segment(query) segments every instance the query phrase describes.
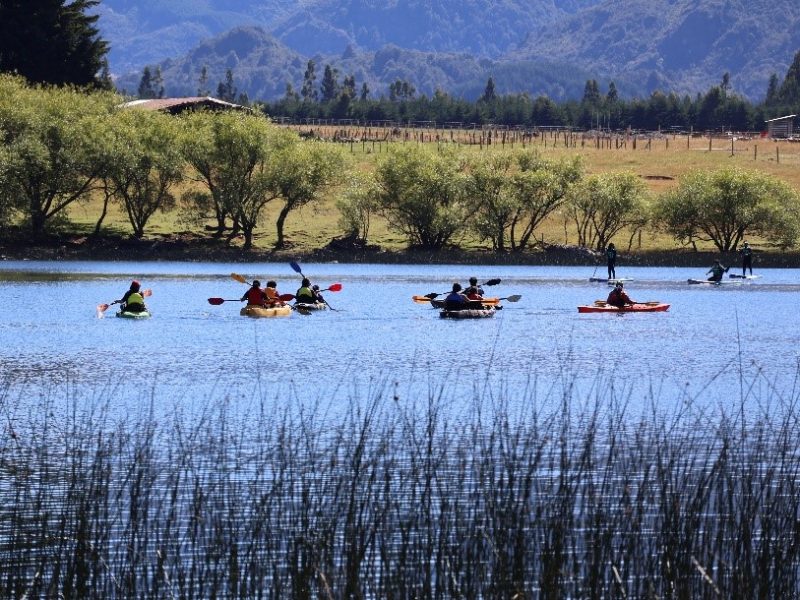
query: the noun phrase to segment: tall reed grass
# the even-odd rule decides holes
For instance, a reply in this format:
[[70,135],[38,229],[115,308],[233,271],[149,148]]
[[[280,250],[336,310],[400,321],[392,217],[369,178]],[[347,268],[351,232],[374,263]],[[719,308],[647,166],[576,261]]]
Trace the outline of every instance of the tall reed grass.
[[168,420],[153,411],[140,418],[115,418],[107,407],[84,412],[78,398],[67,411],[59,400],[44,401],[25,418],[6,407],[0,449],[0,598],[448,598],[635,599],[796,598],[800,592],[800,415],[794,402],[764,398],[758,415],[733,410],[710,413],[684,403],[679,412],[653,409],[634,416],[612,386],[602,385],[588,403],[567,385],[549,405],[527,397],[521,413],[504,400],[476,401],[469,411],[454,411],[442,389],[423,399],[405,399],[389,386],[363,393],[339,418],[323,418],[324,412],[298,403],[279,408],[265,401],[244,415],[222,399],[200,415],[176,409]]

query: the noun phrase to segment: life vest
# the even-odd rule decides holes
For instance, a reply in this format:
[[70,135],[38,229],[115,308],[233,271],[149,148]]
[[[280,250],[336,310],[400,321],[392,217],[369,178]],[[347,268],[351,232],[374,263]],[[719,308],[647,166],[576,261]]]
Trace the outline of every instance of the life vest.
[[275,288],[267,287],[266,289],[265,287],[265,292],[269,300],[277,300],[278,298],[278,294],[276,289]]
[[251,287],[247,294],[247,299],[248,305],[262,306],[264,303],[264,292],[259,288]]
[[298,289],[295,295],[296,302],[305,303],[316,303],[316,297],[311,288],[306,286],[305,286]]
[[132,292],[128,297],[126,301],[126,306],[133,305],[144,305],[144,300],[142,295],[138,292]]

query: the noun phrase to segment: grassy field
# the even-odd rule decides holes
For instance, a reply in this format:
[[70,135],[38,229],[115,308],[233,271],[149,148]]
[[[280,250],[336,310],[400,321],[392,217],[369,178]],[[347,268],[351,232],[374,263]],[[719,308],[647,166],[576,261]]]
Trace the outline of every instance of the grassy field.
[[[656,203],[659,195],[675,186],[682,175],[694,169],[714,170],[733,165],[745,169],[759,170],[784,180],[800,192],[800,144],[751,136],[732,137],[728,136],[654,135],[648,138],[629,135],[583,134],[549,131],[535,137],[515,131],[353,128],[326,126],[294,126],[295,130],[329,140],[340,139],[350,157],[354,170],[371,171],[377,162],[394,148],[410,144],[456,146],[464,152],[479,154],[506,152],[523,148],[534,148],[546,158],[554,160],[576,156],[582,157],[588,174],[618,171],[630,171],[645,179]],[[286,237],[292,248],[300,252],[308,252],[321,247],[342,234],[335,202],[342,189],[335,189],[321,202],[291,214],[286,225]],[[672,250],[679,247],[670,236],[655,230],[649,229],[633,239],[628,235],[617,236],[616,245],[623,251],[645,252]],[[155,239],[180,233],[189,236],[205,233],[195,225],[190,225],[180,211],[156,215],[147,229],[147,237]],[[537,238],[552,244],[575,244],[577,240],[574,228],[564,215],[556,214],[537,233]],[[275,203],[263,214],[263,224],[256,230],[255,249],[266,250],[273,246],[276,240],[275,225],[280,204]],[[388,250],[402,250],[406,244],[400,235],[389,230],[382,219],[375,218],[370,230],[370,242]],[[82,229],[90,230],[100,212],[100,199],[86,204],[72,207],[69,219]],[[104,227],[123,233],[130,232],[124,213],[117,207],[112,207],[104,223]],[[456,242],[465,250],[488,250],[487,246],[467,234]],[[771,250],[762,240],[750,240],[757,250]],[[700,250],[712,250],[712,246],[697,244]]]

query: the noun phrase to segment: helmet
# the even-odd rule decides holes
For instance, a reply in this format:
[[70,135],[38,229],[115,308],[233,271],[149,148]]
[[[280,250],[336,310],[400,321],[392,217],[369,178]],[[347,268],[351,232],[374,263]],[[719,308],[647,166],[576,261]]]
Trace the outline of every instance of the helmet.
[[254,280],[252,284],[255,287],[260,287],[260,281],[258,280]]
[[138,291],[140,287],[140,282],[136,280],[133,280],[130,287],[135,291]]
[[474,286],[475,285],[477,285],[477,278],[475,277],[470,277],[469,279],[469,283]]
[[301,284],[304,287],[306,287],[310,285],[310,280],[307,278],[303,278]]
[[319,285],[315,284],[312,286],[312,290],[317,291],[319,291]]

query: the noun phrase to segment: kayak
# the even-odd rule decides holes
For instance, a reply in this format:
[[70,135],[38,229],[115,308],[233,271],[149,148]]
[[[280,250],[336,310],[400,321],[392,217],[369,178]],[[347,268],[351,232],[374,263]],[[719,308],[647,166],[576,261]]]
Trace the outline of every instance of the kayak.
[[295,303],[295,307],[300,309],[311,310],[328,310],[328,305],[324,303],[317,302],[315,303]]
[[285,316],[290,316],[292,312],[292,307],[288,305],[272,307],[265,307],[248,305],[240,310],[240,315],[256,318],[274,317]]
[[[437,298],[432,299],[426,296],[413,295],[412,300],[416,303],[424,304],[430,303],[435,308],[442,308],[444,300],[443,298],[435,299]],[[500,299],[496,297],[484,297],[481,302],[485,305],[495,305],[499,303]]]
[[741,280],[722,280],[718,281],[700,280],[688,278],[688,284],[711,285],[736,284],[741,284],[744,282]]
[[735,279],[744,279],[748,280],[757,279],[761,277],[760,275],[747,275],[729,274],[729,277]]
[[[499,305],[500,299],[498,298],[484,298],[479,301],[470,301],[470,307],[474,308],[493,306]],[[442,309],[445,307],[445,300],[441,299],[434,299],[430,301],[433,308]]]
[[136,319],[142,319],[151,318],[151,313],[146,310],[144,311],[138,312],[118,311],[115,316],[119,318]]
[[608,278],[590,277],[589,280],[591,282],[600,282],[607,283],[610,285],[614,285],[620,282],[624,283],[634,281],[632,278]]
[[475,308],[456,310],[440,310],[440,318],[453,319],[470,319],[489,318],[494,317],[497,311],[494,307],[486,307],[482,308]]
[[598,304],[587,306],[578,306],[578,313],[617,313],[640,312],[665,312],[670,308],[670,304],[660,303],[636,303],[638,304],[629,305],[623,308],[618,307],[606,304]]

